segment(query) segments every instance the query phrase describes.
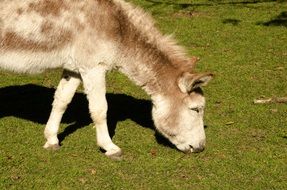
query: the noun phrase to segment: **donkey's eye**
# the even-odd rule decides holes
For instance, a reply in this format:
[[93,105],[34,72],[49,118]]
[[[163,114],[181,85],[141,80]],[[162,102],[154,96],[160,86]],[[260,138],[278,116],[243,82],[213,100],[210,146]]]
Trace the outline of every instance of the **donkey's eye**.
[[199,108],[190,108],[190,110],[194,111],[198,113],[199,113],[200,109],[199,111]]

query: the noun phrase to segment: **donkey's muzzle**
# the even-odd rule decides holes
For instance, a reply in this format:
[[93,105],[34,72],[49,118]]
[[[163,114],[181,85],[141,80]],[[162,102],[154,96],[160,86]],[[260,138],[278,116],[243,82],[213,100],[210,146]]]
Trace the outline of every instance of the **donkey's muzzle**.
[[193,148],[192,147],[192,152],[195,153],[199,153],[203,151],[204,151],[205,147],[206,146],[199,146],[201,147]]
[[204,151],[205,147],[205,142],[201,142],[203,143],[200,143],[198,147],[195,147],[190,145],[190,149],[191,147],[190,151],[193,153],[199,153],[203,151]]

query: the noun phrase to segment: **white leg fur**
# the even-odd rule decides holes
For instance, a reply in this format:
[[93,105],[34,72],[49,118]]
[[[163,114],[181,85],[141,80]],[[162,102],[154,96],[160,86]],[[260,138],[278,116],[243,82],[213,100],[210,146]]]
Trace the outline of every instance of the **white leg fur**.
[[60,123],[63,115],[67,107],[67,106],[71,101],[81,81],[80,77],[75,74],[70,75],[68,71],[64,71],[62,78],[56,90],[54,97],[53,105],[51,113],[45,129],[44,132],[45,137],[47,141],[44,146],[44,148],[49,149],[58,149],[59,147],[59,141],[57,137],[57,135]]
[[81,74],[85,90],[89,103],[89,107],[90,113],[95,125],[97,134],[97,142],[100,147],[106,151],[106,155],[115,159],[121,156],[121,149],[113,143],[109,134],[107,124],[107,117],[106,117],[108,106],[107,107],[106,95],[105,76],[106,72],[105,68],[100,66]]

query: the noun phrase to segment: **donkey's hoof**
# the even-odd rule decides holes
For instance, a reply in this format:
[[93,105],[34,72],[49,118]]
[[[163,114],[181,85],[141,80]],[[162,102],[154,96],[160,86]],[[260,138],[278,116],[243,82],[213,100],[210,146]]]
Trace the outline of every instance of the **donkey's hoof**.
[[120,148],[119,150],[115,150],[107,151],[105,154],[106,156],[113,160],[117,160],[118,161],[122,160],[123,154]]
[[53,144],[45,143],[45,145],[43,147],[48,150],[59,150],[60,149],[60,145],[58,144]]

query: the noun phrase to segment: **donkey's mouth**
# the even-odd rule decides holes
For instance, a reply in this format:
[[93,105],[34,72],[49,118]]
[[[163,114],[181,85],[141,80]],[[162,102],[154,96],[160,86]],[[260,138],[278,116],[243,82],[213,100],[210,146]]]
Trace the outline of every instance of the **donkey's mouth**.
[[186,154],[189,154],[194,152],[194,150],[193,146],[189,145],[188,144],[189,147],[184,148],[186,149],[180,150]]
[[183,152],[186,154],[194,153],[198,153],[202,152],[205,148],[203,147],[195,148],[191,145],[189,145],[189,148],[184,150]]
[[194,153],[199,153],[203,151],[204,151],[205,147],[203,146],[202,146],[195,148],[193,146],[189,145],[190,147],[189,152]]
[[195,152],[194,151],[194,149],[192,145],[189,145],[190,148],[189,151],[191,153]]
[[182,146],[177,145],[177,148],[181,151],[187,154],[194,153],[198,153],[202,152],[205,148],[205,146],[201,146],[197,147],[190,145],[184,144],[186,145],[180,145]]

